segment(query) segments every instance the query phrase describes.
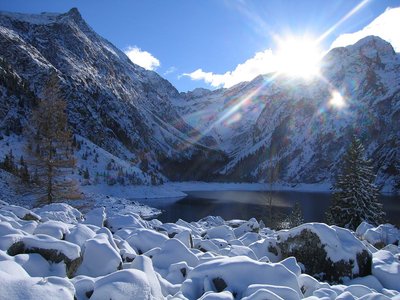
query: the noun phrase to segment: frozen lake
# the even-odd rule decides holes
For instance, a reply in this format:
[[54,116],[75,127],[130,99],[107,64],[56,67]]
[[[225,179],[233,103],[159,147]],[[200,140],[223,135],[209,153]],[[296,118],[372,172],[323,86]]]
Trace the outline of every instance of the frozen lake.
[[[164,212],[157,218],[163,222],[175,222],[180,218],[186,221],[196,221],[209,215],[220,216],[226,220],[233,219],[248,219],[252,217],[267,222],[269,208],[267,204],[268,192],[248,191],[192,191],[186,192],[188,196],[179,200],[167,199],[146,199],[143,203],[160,209]],[[272,193],[274,212],[286,214],[289,214],[296,201],[300,203],[305,221],[308,222],[323,222],[326,210],[330,204],[331,198],[330,193],[322,193],[290,191],[274,191]],[[380,197],[387,215],[388,221],[393,224],[400,225],[400,201],[399,196],[385,196]]]

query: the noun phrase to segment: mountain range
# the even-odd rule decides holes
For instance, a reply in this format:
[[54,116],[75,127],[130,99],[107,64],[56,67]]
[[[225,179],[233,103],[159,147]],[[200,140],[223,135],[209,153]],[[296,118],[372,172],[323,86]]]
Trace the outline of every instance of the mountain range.
[[[155,72],[146,70],[130,61],[124,53],[92,30],[76,8],[64,14],[45,13],[34,15],[0,12],[0,136],[21,135],[37,102],[42,96],[50,75],[55,73],[59,79],[60,94],[67,102],[68,117],[73,132],[115,156],[139,168],[143,174],[150,174],[159,182],[166,180],[240,181],[257,182],[277,181],[290,184],[331,182],[352,136],[357,135],[362,140],[378,174],[377,183],[391,191],[400,180],[400,57],[386,41],[374,36],[367,37],[350,46],[332,49],[321,60],[321,76],[306,80],[278,74],[265,74],[227,89],[208,90],[200,89],[180,94],[174,86]],[[345,101],[345,108],[330,106],[330,98],[339,93]]]

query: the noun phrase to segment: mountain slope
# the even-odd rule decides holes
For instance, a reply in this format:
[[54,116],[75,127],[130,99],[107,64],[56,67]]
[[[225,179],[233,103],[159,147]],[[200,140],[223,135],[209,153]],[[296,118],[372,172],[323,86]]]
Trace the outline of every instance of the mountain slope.
[[[155,173],[163,166],[167,173],[173,173],[168,170],[174,161],[191,162],[194,158],[202,160],[207,156],[223,159],[221,154],[213,150],[215,142],[212,138],[204,137],[185,122],[171,104],[171,100],[180,96],[176,89],[167,81],[154,72],[146,70],[132,63],[125,54],[93,31],[82,18],[76,9],[72,9],[66,14],[52,14],[30,15],[11,13],[0,13],[0,39],[1,57],[7,70],[28,84],[28,92],[35,95],[31,98],[41,98],[45,84],[51,73],[56,73],[59,78],[62,97],[68,101],[68,110],[69,120],[75,133],[79,134],[121,158],[138,163],[141,167]],[[0,104],[7,107],[7,113],[13,111],[13,120],[21,120],[19,127],[23,127],[28,118],[33,104],[29,101],[16,110],[17,100],[10,102],[3,92]],[[8,119],[3,120],[2,128],[16,128]],[[2,81],[3,91],[8,89]]]
[[[225,179],[241,181],[268,181],[269,179],[291,183],[330,182],[353,133],[361,137],[378,173],[378,183],[385,186],[390,190],[400,178],[400,60],[390,44],[377,37],[368,37],[351,46],[334,49],[327,54],[322,61],[321,76],[310,81],[273,74],[258,77],[251,82],[239,84],[229,89],[222,89],[215,91],[196,91],[184,95],[188,105],[180,103],[176,105],[186,120],[192,125],[199,123],[219,141],[224,149],[230,154],[230,161],[221,173]],[[346,104],[343,108],[330,105],[330,99],[335,95],[342,96]]]

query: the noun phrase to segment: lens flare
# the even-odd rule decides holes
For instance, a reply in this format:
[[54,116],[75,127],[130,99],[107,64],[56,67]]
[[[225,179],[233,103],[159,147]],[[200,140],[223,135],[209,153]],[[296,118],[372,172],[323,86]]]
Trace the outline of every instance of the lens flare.
[[333,91],[331,95],[331,97],[329,101],[329,105],[333,107],[335,107],[339,109],[344,107],[346,106],[346,102],[342,95],[337,91]]

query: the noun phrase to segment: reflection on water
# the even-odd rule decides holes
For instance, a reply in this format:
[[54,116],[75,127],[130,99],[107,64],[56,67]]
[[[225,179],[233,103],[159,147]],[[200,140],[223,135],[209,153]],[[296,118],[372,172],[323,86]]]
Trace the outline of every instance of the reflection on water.
[[[164,212],[157,218],[163,222],[176,222],[179,218],[189,222],[198,220],[209,215],[220,216],[226,220],[235,219],[247,219],[254,217],[258,220],[262,220],[267,224],[268,209],[267,202],[268,192],[244,191],[220,191],[208,192],[203,191],[199,192],[187,192],[188,196],[179,200],[164,199],[150,200],[145,200],[146,204],[160,209]],[[299,201],[302,208],[303,215],[306,222],[323,222],[325,217],[325,212],[330,204],[331,199],[331,195],[327,193],[293,192],[281,191],[272,193],[274,212],[281,214],[289,214],[296,201]],[[399,197],[393,196],[380,196],[389,221],[394,224],[400,225],[400,201]]]

